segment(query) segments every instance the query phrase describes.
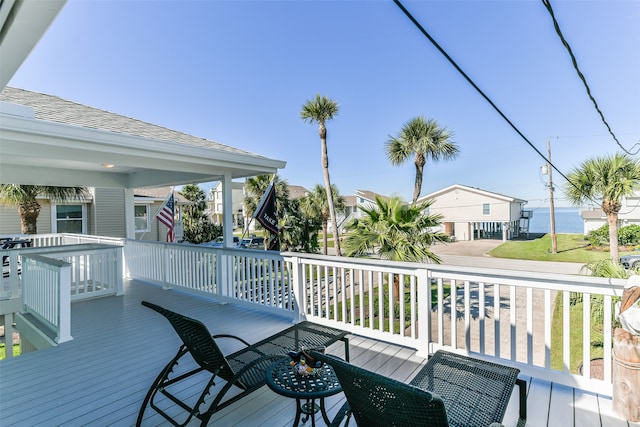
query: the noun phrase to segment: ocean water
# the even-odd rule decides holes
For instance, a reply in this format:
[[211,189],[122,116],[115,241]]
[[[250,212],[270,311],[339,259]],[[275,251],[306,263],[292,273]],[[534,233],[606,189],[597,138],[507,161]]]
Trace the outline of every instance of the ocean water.
[[[583,221],[580,215],[580,209],[576,208],[555,208],[555,223],[556,233],[577,233],[581,234],[584,232]],[[529,228],[529,232],[534,233],[550,233],[550,209],[548,208],[537,208],[531,209],[533,212],[533,217],[530,221]],[[528,210],[525,206],[525,210]]]

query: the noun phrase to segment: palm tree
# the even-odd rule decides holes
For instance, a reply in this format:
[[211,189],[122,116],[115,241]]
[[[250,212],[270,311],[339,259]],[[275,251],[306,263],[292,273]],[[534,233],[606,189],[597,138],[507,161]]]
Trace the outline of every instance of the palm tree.
[[317,253],[319,249],[318,238],[318,231],[321,226],[319,219],[306,216],[300,206],[304,197],[290,201],[288,209],[284,213],[279,220],[281,249],[284,251],[293,251],[309,253]]
[[327,149],[327,130],[324,122],[332,119],[337,115],[339,108],[337,103],[327,97],[318,95],[314,99],[308,100],[302,108],[300,115],[303,120],[311,123],[318,122],[318,132],[321,143],[321,160],[324,176],[326,194],[330,217],[331,221],[333,225],[332,230],[334,238],[334,247],[337,256],[341,256],[340,241],[333,197],[331,190],[331,185],[329,171],[329,165]]
[[398,197],[386,199],[376,195],[376,206],[370,208],[361,206],[362,217],[353,221],[347,228],[350,232],[345,239],[344,243],[347,256],[362,256],[372,253],[382,258],[394,261],[421,262],[428,260],[435,263],[440,263],[441,259],[430,250],[430,246],[435,243],[448,241],[448,236],[440,232],[433,232],[432,228],[439,226],[442,219],[442,215],[425,213],[432,204],[431,200],[415,205],[406,204]]
[[[319,184],[314,187],[312,191],[302,199],[301,208],[304,215],[309,218],[315,218],[321,221],[323,233],[323,254],[327,256],[328,246],[328,222],[330,218],[329,210],[329,206],[325,189]],[[336,186],[332,184],[331,191],[335,209],[339,212],[344,212],[346,204],[346,200],[339,192]]]
[[622,205],[622,198],[633,195],[640,186],[640,163],[624,154],[618,153],[612,156],[598,157],[586,160],[578,167],[572,170],[567,176],[568,180],[564,189],[569,201],[578,206],[590,201],[601,200],[600,206],[607,218],[609,229],[610,259],[618,263],[619,252],[618,247],[618,214]]
[[[376,196],[376,206],[370,208],[362,207],[363,217],[352,222],[347,228],[350,232],[345,239],[344,244],[347,256],[368,256],[374,254],[381,258],[395,261],[418,262],[430,261],[436,263],[440,263],[441,259],[430,250],[430,246],[437,242],[445,242],[449,239],[446,234],[439,232],[433,232],[432,228],[437,227],[443,219],[441,215],[425,213],[432,203],[430,200],[417,205],[408,205],[397,197],[386,199]],[[394,298],[399,299],[399,278],[394,275]]]
[[0,184],[0,199],[13,206],[17,206],[21,222],[21,232],[24,234],[37,234],[37,219],[40,213],[41,207],[36,197],[47,197],[52,201],[58,203],[87,196],[88,192],[87,187],[63,187],[36,185]]
[[191,243],[198,244],[211,241],[222,234],[222,227],[212,223],[210,219],[205,213],[207,205],[206,202],[206,193],[197,184],[188,184],[183,187],[179,194],[192,203],[183,207],[184,239]]
[[420,194],[421,190],[425,164],[429,158],[435,162],[442,160],[450,160],[455,158],[459,152],[458,146],[452,140],[453,134],[446,128],[442,128],[436,120],[418,116],[405,123],[396,137],[392,137],[385,143],[387,156],[392,165],[397,166],[404,163],[413,156],[416,172],[412,204],[415,204]]

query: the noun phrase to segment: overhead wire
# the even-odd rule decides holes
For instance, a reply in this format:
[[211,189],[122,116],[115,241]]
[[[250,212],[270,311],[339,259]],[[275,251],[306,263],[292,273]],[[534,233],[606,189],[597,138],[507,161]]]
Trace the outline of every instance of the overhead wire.
[[637,143],[631,147],[631,150],[638,146],[635,152],[631,152],[622,145],[614,133],[611,128],[593,95],[584,75],[579,68],[576,58],[568,42],[564,36],[561,30],[549,0],[542,0],[542,2],[552,19],[555,30],[557,34],[570,56],[573,66],[584,86],[588,95],[601,119],[610,134],[619,147],[629,155],[637,155],[640,151],[640,143]]
[[534,151],[572,186],[584,195],[589,200],[598,205],[600,204],[589,197],[561,171],[552,163],[544,155],[515,125],[476,84],[448,54],[426,30],[413,16],[404,6],[399,0],[393,0],[394,2],[429,41],[465,79],[494,109],[511,127]]

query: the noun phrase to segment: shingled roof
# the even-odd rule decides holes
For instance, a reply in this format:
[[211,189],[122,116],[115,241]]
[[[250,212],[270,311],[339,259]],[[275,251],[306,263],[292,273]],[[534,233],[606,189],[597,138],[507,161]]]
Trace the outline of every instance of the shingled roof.
[[6,86],[0,93],[0,101],[32,107],[36,119],[49,121],[95,129],[171,142],[176,142],[206,148],[211,148],[236,153],[262,157],[262,156],[212,141],[118,114],[66,100],[56,96]]

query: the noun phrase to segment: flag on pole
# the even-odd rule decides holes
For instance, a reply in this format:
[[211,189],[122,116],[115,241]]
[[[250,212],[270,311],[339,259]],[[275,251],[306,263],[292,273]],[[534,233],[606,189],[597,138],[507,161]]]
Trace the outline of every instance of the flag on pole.
[[270,183],[255,211],[254,218],[266,229],[270,232],[270,236],[267,247],[268,250],[279,250],[278,231],[278,218],[276,204],[276,197],[275,186],[271,183]]
[[157,220],[164,224],[167,228],[166,242],[174,242],[174,201],[173,190],[170,195],[162,207],[157,214]]

